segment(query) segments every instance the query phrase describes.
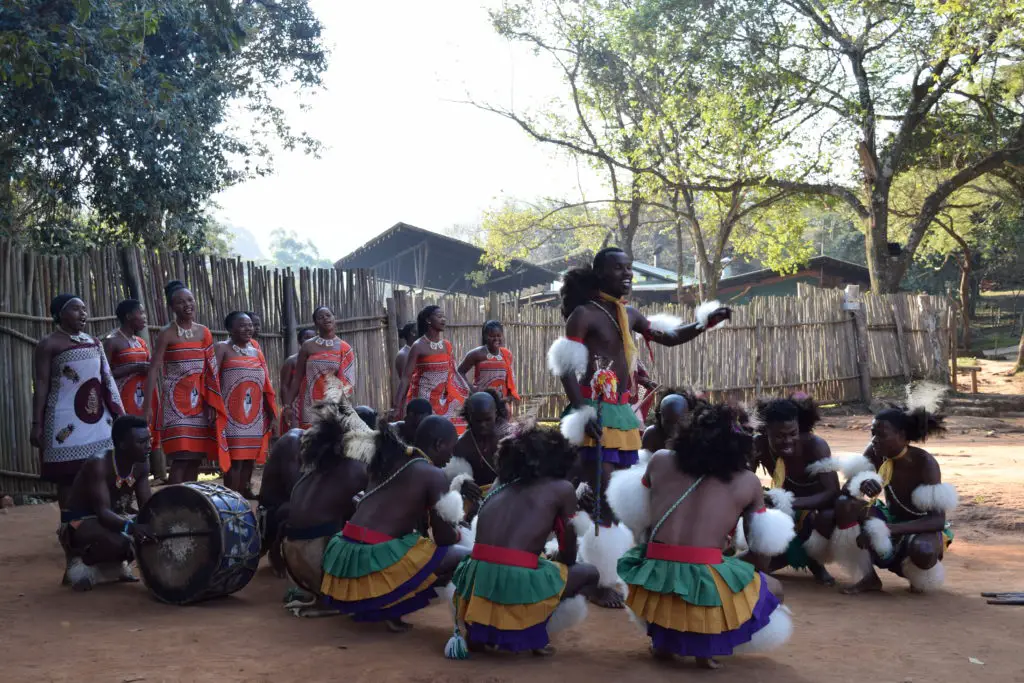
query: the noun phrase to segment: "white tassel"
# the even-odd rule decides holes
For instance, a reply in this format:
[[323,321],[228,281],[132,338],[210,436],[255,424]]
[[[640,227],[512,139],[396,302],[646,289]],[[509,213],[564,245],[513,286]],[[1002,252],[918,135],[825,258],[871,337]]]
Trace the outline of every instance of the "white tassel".
[[771,614],[767,625],[753,634],[751,640],[738,646],[734,650],[734,654],[747,654],[767,652],[779,648],[789,641],[793,633],[792,612],[784,605],[779,605]]
[[765,492],[764,496],[771,502],[771,507],[785,514],[790,517],[793,517],[793,502],[796,496],[791,492],[781,488],[772,488]]
[[958,495],[954,486],[946,483],[931,485],[920,485],[913,490],[911,497],[913,505],[921,511],[943,513],[953,512],[958,505]]
[[720,301],[715,300],[714,301],[704,302],[697,306],[695,313],[695,316],[701,330],[708,330],[708,319],[711,314],[721,307]]
[[586,425],[592,420],[596,420],[598,414],[593,406],[585,405],[571,412],[562,418],[560,425],[562,435],[573,445],[578,446],[583,444],[586,434]]
[[651,330],[669,334],[674,332],[684,324],[681,318],[668,314],[655,314],[648,318],[650,331]]
[[784,553],[796,535],[793,518],[778,510],[766,509],[753,515],[752,514],[751,528],[747,536],[747,541],[752,551],[763,555],[772,556]]
[[831,547],[830,540],[822,535],[817,530],[813,530],[807,540],[803,543],[803,547],[809,556],[820,564],[824,565],[831,561]]
[[818,476],[822,474],[841,471],[842,466],[842,462],[839,458],[833,457],[828,457],[811,463],[805,468],[805,472],[811,476]]
[[556,608],[549,619],[546,628],[549,635],[575,627],[585,620],[588,610],[585,598],[580,594],[573,597],[563,600]]
[[902,572],[915,592],[928,592],[938,590],[944,584],[945,574],[944,566],[941,561],[937,562],[934,566],[927,570],[918,568],[909,558],[905,558],[901,565]]
[[877,483],[879,487],[883,486],[883,480],[875,471],[862,471],[851,478],[847,484],[847,490],[850,495],[856,498],[865,500],[869,497],[862,491],[863,484],[869,481]]
[[560,337],[550,346],[547,355],[548,368],[554,376],[559,378],[567,376],[571,373],[575,375],[577,379],[581,378],[586,372],[589,360],[589,353],[585,345],[577,341],[571,340],[565,337]]
[[451,524],[457,525],[463,520],[464,516],[463,500],[460,494],[454,491],[450,491],[442,496],[434,508],[442,519]]
[[849,479],[858,474],[865,471],[870,471],[874,472],[876,469],[873,463],[867,458],[861,454],[857,454],[841,459],[840,470],[845,478]]
[[907,385],[906,389],[907,395],[907,409],[912,410],[922,408],[930,413],[936,413],[940,407],[943,398],[948,389],[948,387],[932,382],[923,381],[913,385]]
[[443,592],[446,602],[450,605],[453,621],[453,634],[447,642],[445,647],[444,654],[446,658],[456,660],[464,660],[469,658],[469,652],[467,643],[461,633],[458,622],[457,612],[454,600],[455,588],[454,583],[449,583],[444,587]]
[[884,520],[876,518],[870,518],[864,522],[863,528],[870,540],[872,547],[877,555],[881,558],[886,558],[890,556],[893,550],[890,530]]
[[648,622],[640,617],[630,608],[626,605],[625,609],[631,623],[635,624],[640,630],[643,635],[647,636]]
[[449,482],[453,481],[458,475],[468,475],[472,479],[473,471],[472,466],[464,457],[452,456],[443,468],[444,474]]
[[616,517],[636,535],[642,534],[651,524],[650,499],[650,490],[642,484],[642,479],[646,470],[645,466],[636,465],[627,469],[614,471],[611,475],[606,492],[606,499],[610,508]]

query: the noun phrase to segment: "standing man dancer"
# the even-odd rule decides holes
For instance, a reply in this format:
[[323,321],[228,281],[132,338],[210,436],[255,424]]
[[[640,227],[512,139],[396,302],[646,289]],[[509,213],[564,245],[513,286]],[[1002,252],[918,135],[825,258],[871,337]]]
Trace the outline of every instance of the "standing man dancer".
[[[648,341],[671,347],[685,343],[730,317],[731,311],[715,302],[702,304],[697,310],[698,322],[684,325],[680,319],[662,315],[649,319],[625,302],[633,282],[632,259],[621,249],[609,246],[596,254],[591,267],[575,268],[566,273],[560,293],[562,315],[566,319],[565,336],[557,340],[548,351],[548,364],[553,374],[561,379],[570,406],[562,420],[562,433],[573,443],[578,445],[583,475],[589,483],[601,478],[602,499],[611,473],[637,464],[641,442],[641,424],[630,405],[630,396],[635,392],[638,352],[632,334],[639,333]],[[605,607],[622,608],[624,596],[616,587],[615,561],[633,543],[631,534],[608,533],[583,539],[583,559],[596,565],[601,573],[601,587],[594,595],[594,603]],[[605,359],[619,380],[617,404],[603,404],[599,422],[595,397],[591,396],[590,381],[597,367],[596,359]],[[616,520],[603,499],[598,524],[608,529]]]

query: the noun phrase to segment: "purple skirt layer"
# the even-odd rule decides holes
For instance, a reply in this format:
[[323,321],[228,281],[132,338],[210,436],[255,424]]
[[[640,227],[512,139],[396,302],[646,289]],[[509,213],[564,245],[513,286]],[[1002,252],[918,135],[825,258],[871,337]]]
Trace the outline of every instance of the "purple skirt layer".
[[[437,594],[433,587],[429,587],[417,593],[414,593],[438,567],[446,556],[448,546],[438,546],[428,562],[413,576],[394,590],[382,596],[356,601],[340,601],[324,595],[325,602],[343,614],[350,615],[357,621],[377,621],[397,618],[426,607]],[[346,538],[350,542],[356,542]]]
[[502,630],[492,626],[467,623],[467,640],[474,644],[493,645],[502,650],[513,652],[542,649],[549,644],[549,637],[547,631],[547,621],[522,630]]
[[[603,449],[602,458],[604,462],[613,464],[619,467],[624,468],[630,467],[634,465],[639,461],[638,450],[622,450],[604,447]],[[597,461],[597,448],[594,446],[584,446],[577,449],[582,462],[593,463]]]
[[647,630],[655,650],[673,653],[677,655],[707,658],[711,657],[731,655],[735,647],[750,641],[755,633],[767,626],[771,615],[779,606],[779,600],[767,589],[767,581],[762,573],[759,596],[750,619],[736,629],[716,634],[702,634],[678,631],[662,627],[652,623],[648,625]]

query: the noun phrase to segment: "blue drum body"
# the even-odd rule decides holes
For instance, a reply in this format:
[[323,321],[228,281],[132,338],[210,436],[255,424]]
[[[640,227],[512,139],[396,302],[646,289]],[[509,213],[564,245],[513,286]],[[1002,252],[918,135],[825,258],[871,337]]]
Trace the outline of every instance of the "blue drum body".
[[260,533],[256,517],[247,500],[237,493],[220,485],[191,482],[164,488],[154,494],[138,515],[137,522],[146,525],[159,541],[141,546],[137,550],[137,561],[145,584],[159,600],[172,604],[190,604],[235,593],[247,585],[257,571],[260,555]]

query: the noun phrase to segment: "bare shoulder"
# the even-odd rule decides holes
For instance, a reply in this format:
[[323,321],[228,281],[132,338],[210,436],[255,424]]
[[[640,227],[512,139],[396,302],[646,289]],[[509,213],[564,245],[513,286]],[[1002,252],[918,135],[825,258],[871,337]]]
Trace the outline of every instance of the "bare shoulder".
[[822,460],[831,457],[831,450],[826,440],[815,434],[806,434],[802,436],[804,443],[808,449],[809,461]]
[[653,454],[648,464],[648,469],[652,471],[660,471],[670,467],[675,467],[675,452],[669,449],[660,449]]
[[[936,458],[930,452],[918,447],[912,447],[908,450],[913,456],[921,470],[922,473],[926,479],[936,478],[940,476],[940,467]],[[936,482],[927,482],[930,483],[938,483]]]
[[734,475],[732,482],[733,486],[746,492],[755,490],[760,491],[762,487],[760,479],[755,473],[748,470],[744,470]]

